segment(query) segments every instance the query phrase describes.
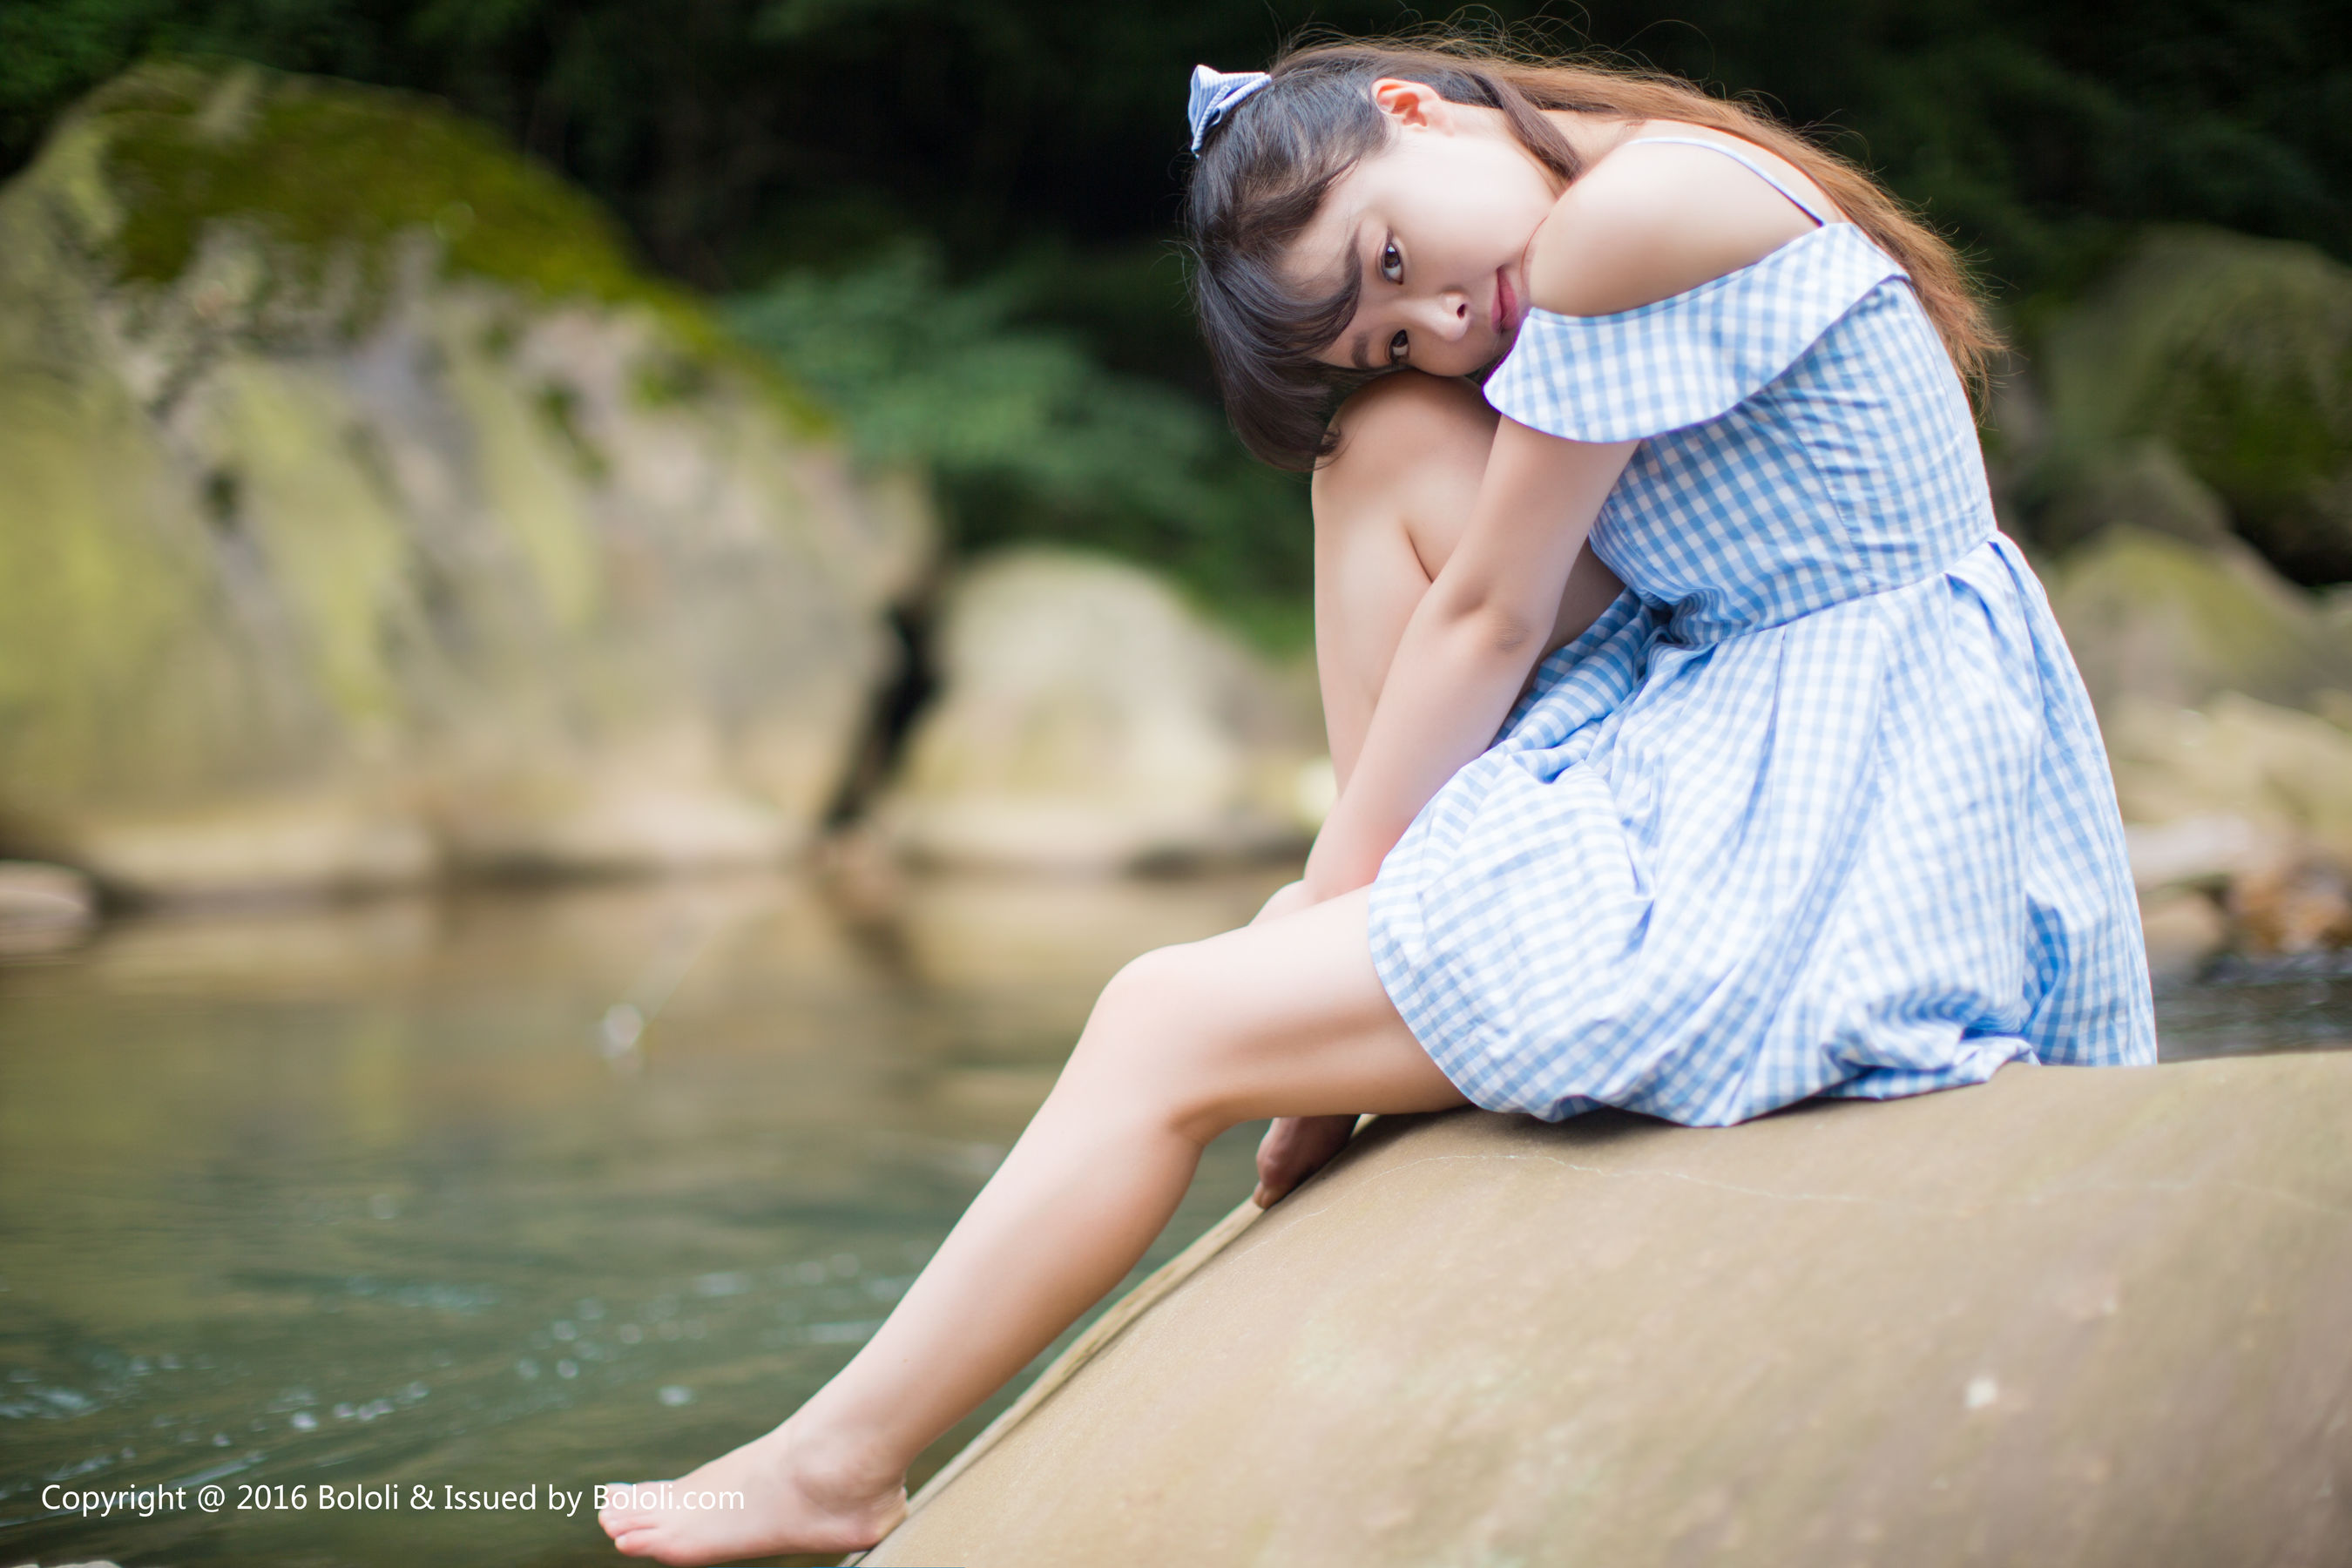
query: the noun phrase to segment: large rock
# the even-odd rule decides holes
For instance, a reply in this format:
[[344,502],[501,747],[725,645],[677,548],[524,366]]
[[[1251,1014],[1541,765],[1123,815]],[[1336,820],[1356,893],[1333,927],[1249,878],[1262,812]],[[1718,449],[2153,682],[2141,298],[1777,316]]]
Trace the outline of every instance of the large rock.
[[[2152,835],[2141,837],[2142,858],[2155,866],[2169,856],[2181,868],[2173,876],[2142,874],[2144,887],[2197,878],[2186,868],[2196,859],[2200,840],[2223,867],[2241,868],[2279,857],[2270,846],[2307,847],[2341,865],[2352,867],[2352,734],[2323,719],[2228,693],[2194,710],[2146,702],[2125,703],[2104,724],[2122,815],[2126,825],[2174,825],[2169,846]],[[2246,826],[2225,830],[2224,821]]]
[[1326,1173],[1254,1223],[1241,1215],[1114,1311],[918,1499],[911,1515],[865,1563],[1034,1568],[1108,1563],[1452,1564],[2074,1564],[2080,1568],[2341,1563],[2352,1541],[2352,1055],[2305,1055],[2114,1070],[2010,1068],[1989,1085],[1896,1102],[1813,1105],[1728,1130],[1692,1130],[1610,1112],[1554,1125],[1474,1113],[1381,1122]]
[[1196,615],[1165,584],[1138,567],[1067,552],[1024,548],[980,563],[950,594],[939,638],[941,692],[911,733],[899,775],[877,816],[882,833],[917,860],[965,867],[1094,871],[1249,856],[1298,847],[1318,820],[1315,790],[1323,754],[1312,698]]
[[96,892],[88,879],[69,868],[27,862],[0,861],[0,956],[45,952],[74,944],[96,921],[99,911]]
[[2229,509],[2220,495],[2190,471],[2172,448],[2159,440],[2143,439],[2101,450],[2067,477],[2067,485],[2040,514],[2033,532],[2037,543],[2063,552],[2117,528],[2163,535],[2195,545],[2220,546],[2232,541]]
[[2120,268],[2048,333],[2037,360],[2047,397],[2049,445],[2037,487],[2055,498],[2046,520],[2062,536],[2129,504],[2144,525],[2201,528],[2199,505],[2147,451],[2162,450],[2227,504],[2233,526],[2291,578],[2309,584],[2352,581],[2352,270],[2307,246],[2202,229],[2155,229]]
[[[2143,906],[2152,970],[2190,973],[2203,954],[2224,943],[2254,953],[2294,953],[2352,944],[2352,734],[2326,720],[2227,693],[2195,710],[2136,700],[2121,703],[2105,717],[2105,729],[2136,880],[2146,894],[2161,895]],[[2226,941],[2213,930],[2218,912],[2197,900],[2210,892],[2228,913]]]
[[2352,637],[2324,600],[2282,579],[2252,549],[2231,539],[2196,543],[2179,537],[2119,523],[2050,567],[2046,578],[2053,605],[2095,703],[2104,717],[2133,700],[2177,708],[2194,707],[2226,690],[2277,704],[2307,707],[2332,693],[2352,693]]
[[2139,911],[2151,984],[2160,989],[2198,977],[2210,961],[2231,945],[2232,934],[2229,921],[2211,898],[2197,889],[2173,887],[2140,900]]
[[825,423],[787,384],[727,344],[692,301],[635,273],[605,221],[577,194],[427,100],[239,67],[142,68],[80,105],[0,201],[0,840],[77,863],[136,893],[413,880],[439,868],[603,869],[778,856],[805,836],[831,797],[893,651],[883,609],[919,565],[927,535],[918,496],[861,489]]
[[2244,544],[2229,539],[2201,542],[2115,524],[2049,571],[2050,596],[2102,719],[2148,941],[2151,969],[2160,979],[2186,977],[2223,945],[2252,952],[2292,952],[2352,942],[2352,731],[2308,710],[2352,721],[2352,647],[2338,591],[2325,600],[2284,581]]

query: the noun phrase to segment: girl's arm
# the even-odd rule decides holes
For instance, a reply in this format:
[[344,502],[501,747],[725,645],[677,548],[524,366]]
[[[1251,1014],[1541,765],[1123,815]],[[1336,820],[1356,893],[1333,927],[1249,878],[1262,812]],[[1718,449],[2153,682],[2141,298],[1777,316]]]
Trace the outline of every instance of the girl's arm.
[[[1340,795],[1308,858],[1303,895],[1319,900],[1371,882],[1386,855],[1419,811],[1454,773],[1487,747],[1549,641],[1570,571],[1601,508],[1637,443],[1582,444],[1550,437],[1506,418],[1500,422],[1465,534],[1406,624]],[[1528,295],[1547,310],[1571,315],[1612,314],[1670,296],[1759,259],[1813,226],[1787,200],[1738,164],[1703,149],[1665,145],[1641,148],[1638,159],[1611,153],[1564,194],[1529,248]]]
[[1588,444],[1561,440],[1505,419],[1496,430],[1469,528],[1407,622],[1346,784],[1308,858],[1305,891],[1318,901],[1367,884],[1412,819],[1453,773],[1487,746],[1511,708],[1554,627],[1566,582],[1593,521],[1637,443]]

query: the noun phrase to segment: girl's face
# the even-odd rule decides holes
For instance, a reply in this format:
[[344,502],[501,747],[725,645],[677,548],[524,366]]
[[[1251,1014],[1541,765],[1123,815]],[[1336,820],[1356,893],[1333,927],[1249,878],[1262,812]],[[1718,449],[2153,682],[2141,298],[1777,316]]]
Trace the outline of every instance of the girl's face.
[[1407,365],[1441,375],[1461,375],[1490,364],[1504,353],[1527,310],[1527,253],[1559,195],[1557,184],[1512,136],[1499,111],[1449,103],[1423,83],[1383,79],[1373,86],[1374,100],[1392,121],[1391,142],[1341,176],[1288,252],[1291,281],[1307,291],[1330,291],[1352,270],[1360,289],[1356,312],[1340,335],[1317,356],[1333,365],[1378,370]]

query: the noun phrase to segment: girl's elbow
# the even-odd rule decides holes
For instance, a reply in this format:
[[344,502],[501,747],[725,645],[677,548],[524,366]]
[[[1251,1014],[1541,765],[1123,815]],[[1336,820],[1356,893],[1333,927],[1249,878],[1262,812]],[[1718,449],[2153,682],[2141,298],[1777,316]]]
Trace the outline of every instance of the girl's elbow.
[[1479,662],[1508,663],[1527,660],[1549,627],[1549,623],[1538,624],[1537,619],[1510,606],[1488,603],[1465,607],[1451,617],[1450,639],[1465,658]]
[[1496,655],[1514,659],[1523,659],[1530,654],[1549,628],[1549,621],[1539,623],[1535,617],[1499,612],[1489,618],[1486,627],[1487,641]]

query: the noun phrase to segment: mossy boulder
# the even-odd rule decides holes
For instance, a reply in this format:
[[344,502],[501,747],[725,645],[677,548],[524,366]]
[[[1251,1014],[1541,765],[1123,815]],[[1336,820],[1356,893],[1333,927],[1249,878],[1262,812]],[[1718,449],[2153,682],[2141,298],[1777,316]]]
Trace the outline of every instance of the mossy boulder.
[[2147,438],[2106,449],[2074,467],[2063,489],[2040,515],[2035,531],[2036,542],[2055,551],[2071,551],[2116,528],[2157,534],[2194,545],[2214,546],[2235,542],[2228,504],[2191,471],[2171,447],[2158,439]]
[[[2048,331],[2035,360],[2047,402],[2049,447],[2033,485],[2043,500],[2041,522],[2061,547],[2103,521],[2124,521],[2171,531],[2209,528],[2210,507],[2179,482],[2190,476],[2226,506],[2232,526],[2289,577],[2308,585],[2352,581],[2352,270],[2308,246],[2179,226],[2152,231],[2119,269]],[[2170,473],[2150,447],[2178,460]],[[2118,501],[2144,515],[2114,516]]]
[[134,892],[407,880],[446,867],[600,869],[780,855],[811,829],[835,789],[894,650],[884,616],[929,548],[922,497],[908,486],[860,480],[822,414],[761,363],[731,347],[694,300],[640,274],[593,203],[431,100],[230,64],[147,66],[100,90],[62,121],[35,163],[0,193],[0,843],[73,861]]
[[2136,527],[2114,526],[2060,560],[2046,574],[2051,600],[2095,705],[2110,720],[2121,703],[2135,700],[2175,709],[2194,707],[2226,690],[2291,707],[2311,707],[2352,690],[2352,636],[2326,600],[2282,579],[2249,546],[2227,538],[2201,543]]

